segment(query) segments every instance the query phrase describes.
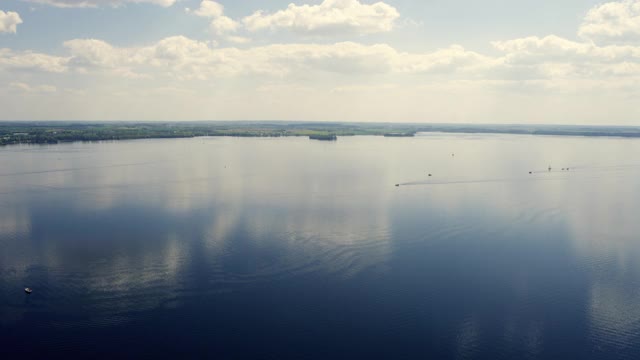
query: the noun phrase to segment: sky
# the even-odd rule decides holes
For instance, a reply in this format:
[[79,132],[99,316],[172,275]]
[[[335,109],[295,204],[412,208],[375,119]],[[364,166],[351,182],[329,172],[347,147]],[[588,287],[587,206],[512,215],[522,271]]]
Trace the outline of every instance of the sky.
[[269,0],[0,0],[0,120],[163,120],[259,120],[447,123],[640,125],[640,0],[599,1],[587,0],[383,0]]

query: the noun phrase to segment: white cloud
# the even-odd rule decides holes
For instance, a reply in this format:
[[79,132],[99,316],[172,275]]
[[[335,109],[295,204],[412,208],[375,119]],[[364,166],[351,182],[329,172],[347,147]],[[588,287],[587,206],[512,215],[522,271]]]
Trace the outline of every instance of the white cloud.
[[577,33],[586,41],[573,41],[553,35],[542,37],[533,36],[524,38],[492,42],[493,47],[503,52],[502,65],[499,71],[512,79],[588,79],[596,81],[624,76],[631,77],[640,77],[640,47],[634,45],[640,44],[640,0],[626,0],[618,2],[610,2],[595,7],[588,12]]
[[17,25],[21,24],[23,22],[20,16],[17,12],[10,12],[12,11],[6,12],[0,10],[0,33],[16,33],[17,29]]
[[0,69],[38,70],[51,72],[106,73],[119,77],[136,78],[158,78],[169,77],[184,80],[221,78],[256,75],[295,79],[310,78],[324,74],[339,74],[344,77],[373,76],[393,76],[400,80],[403,75],[416,74],[429,77],[445,77],[451,80],[495,80],[518,81],[542,79],[571,79],[588,78],[601,79],[617,76],[640,76],[640,47],[626,46],[613,46],[599,47],[593,44],[572,41],[555,36],[525,38],[493,42],[493,46],[504,54],[497,56],[490,56],[467,50],[458,45],[423,53],[401,52],[386,44],[367,45],[354,42],[342,42],[330,44],[274,44],[243,49],[232,47],[213,47],[210,42],[199,41],[182,36],[173,36],[143,47],[116,47],[102,40],[90,39],[76,39],[63,43],[68,52],[65,57],[26,52],[14,52],[8,49],[0,49]]
[[[240,23],[224,15],[224,6],[214,1],[208,0],[204,0],[200,3],[200,7],[196,10],[192,12],[195,15],[202,17],[211,18],[210,28],[212,33],[231,42],[240,43],[246,43],[250,41],[248,38],[237,36],[233,36],[228,34],[237,32],[241,25]],[[191,10],[187,8],[187,12],[191,12]]]
[[574,42],[554,35],[552,35],[541,38],[535,36],[510,40],[504,41],[496,41],[491,44],[499,50],[511,53],[525,53],[532,54],[536,53],[559,54],[573,53],[574,54],[584,54],[596,47],[591,44]]
[[214,1],[208,0],[203,0],[200,4],[199,8],[193,12],[195,15],[203,17],[215,18],[220,17],[224,15],[224,6]]
[[240,25],[239,23],[232,19],[228,17],[224,16],[220,16],[213,19],[210,26],[214,33],[219,34],[219,35],[237,31]]
[[163,40],[154,45],[138,50],[138,56],[144,63],[177,77],[185,79],[207,79],[213,77],[222,77],[258,74],[276,76],[283,76],[298,72],[312,70],[324,72],[345,73],[387,72],[391,70],[391,57],[396,51],[385,45],[374,45],[370,46],[347,42],[327,45],[307,44],[276,44],[246,49],[228,48],[212,48],[206,43],[183,37],[172,37]]
[[[497,41],[492,43],[495,48],[504,52],[504,67],[509,68],[515,74],[531,78],[540,77],[556,78],[561,77],[602,77],[624,73],[633,76],[632,70],[638,68],[632,64],[640,64],[640,47],[612,45],[608,46],[598,46],[592,43],[576,42],[552,35],[543,38],[535,37],[530,37],[505,41]],[[640,75],[637,71],[635,75]]]
[[26,93],[32,93],[36,94],[41,93],[53,93],[57,91],[57,87],[50,85],[30,85],[25,83],[19,82],[10,82],[10,88]]
[[583,22],[578,32],[581,37],[600,43],[640,43],[640,0],[625,0],[623,1],[606,3],[598,6],[590,10],[585,17]]
[[24,52],[17,52],[10,49],[0,48],[0,69],[26,71],[41,71],[46,72],[61,73],[66,71],[69,58],[62,57],[28,51]]
[[237,44],[246,44],[252,41],[251,40],[251,39],[246,37],[236,36],[228,36],[227,35],[226,40]]
[[77,39],[64,42],[64,45],[70,51],[71,55],[70,64],[80,68],[91,67],[111,68],[119,66],[131,59],[127,56],[127,50],[116,48],[104,41],[93,39]]
[[629,60],[640,61],[640,47],[625,45],[620,45],[598,46],[592,43],[577,42],[552,35],[543,38],[535,37],[530,37],[505,41],[497,41],[492,43],[495,48],[508,53],[513,57],[518,56],[523,58],[528,57],[530,61],[533,59],[539,62],[560,61],[572,61],[587,60],[601,62],[616,62],[624,60]]
[[77,39],[64,42],[64,45],[70,52],[71,56],[68,62],[69,67],[74,71],[81,73],[104,72],[120,77],[132,79],[141,79],[150,78],[151,76],[142,72],[135,71],[135,67],[140,65],[146,60],[141,57],[137,48],[117,48],[102,40],[90,39]]
[[447,48],[424,54],[400,54],[396,63],[396,70],[409,73],[449,73],[464,71],[468,73],[474,72],[480,73],[489,68],[496,65],[497,60],[490,57],[474,52],[465,50],[461,45],[453,45]]
[[626,62],[621,62],[607,67],[602,71],[607,75],[625,77],[636,76],[640,75],[640,63]]
[[362,3],[358,0],[324,0],[320,5],[300,5],[290,4],[286,9],[270,14],[260,11],[256,12],[239,22],[225,15],[223,5],[213,0],[202,0],[198,9],[194,10],[187,8],[186,11],[195,15],[211,19],[210,28],[213,34],[233,42],[242,43],[249,42],[248,38],[228,35],[241,29],[254,32],[266,29],[273,30],[283,28],[306,35],[322,35],[367,34],[391,31],[399,14],[395,8],[382,2],[378,2],[370,5]]
[[178,1],[176,0],[22,0],[28,2],[42,4],[62,8],[93,8],[105,6],[116,7],[122,6],[128,3],[146,3],[166,7],[170,7]]
[[[7,112],[3,117],[65,117],[69,112],[85,118],[130,118],[161,119],[184,115],[190,119],[247,119],[322,119],[434,121],[532,121],[565,122],[569,113],[581,121],[604,122],[614,118],[621,122],[637,122],[640,73],[640,44],[637,26],[640,0],[625,0],[596,7],[586,15],[577,40],[552,35],[540,37],[535,36],[492,42],[495,52],[480,53],[455,44],[431,51],[402,51],[390,44],[350,41],[329,43],[318,38],[323,35],[364,35],[390,31],[401,24],[396,8],[376,0],[317,0],[311,5],[293,5],[271,13],[257,12],[239,21],[226,16],[224,6],[213,0],[192,0],[200,6],[187,12],[208,22],[213,38],[205,42],[177,35],[138,46],[123,46],[97,39],[76,39],[65,42],[63,48],[50,53],[0,49],[0,82],[4,82],[0,101]],[[235,47],[234,43],[246,44],[250,40],[243,36],[265,30],[287,30],[314,39],[317,43],[268,43]],[[29,0],[60,7],[115,7],[135,3],[146,3],[169,7],[177,0]],[[4,32],[15,32],[15,28],[2,24]],[[460,98],[465,98],[465,107],[459,107]],[[28,96],[24,94],[51,94],[47,96]],[[87,86],[80,91],[68,87]],[[18,109],[35,109],[23,114]],[[310,114],[308,108],[319,109]]]
[[378,2],[370,5],[362,3],[358,0],[324,0],[320,5],[300,5],[290,4],[285,10],[281,10],[271,14],[259,11],[241,20],[249,31],[257,31],[267,29],[288,29],[294,32],[310,35],[365,34],[387,32],[393,29],[395,20],[399,18],[399,13],[394,7],[383,2]]
[[233,47],[216,48],[207,42],[195,40],[182,36],[173,36],[148,46],[127,48],[116,47],[104,41],[95,39],[76,39],[63,43],[69,54],[65,57],[26,53],[16,54],[7,49],[0,53],[0,64],[29,66],[43,70],[59,72],[70,70],[81,73],[94,73],[107,72],[113,75],[131,77],[149,77],[168,76],[180,79],[205,79],[256,74],[280,77],[296,74],[309,75],[323,73],[332,73],[350,76],[418,73],[435,74],[467,73],[494,66],[495,59],[455,46],[429,53],[408,53],[400,52],[386,44],[367,45],[353,42],[342,42],[330,44],[276,44],[240,49]]
[[345,79],[380,77],[381,81],[411,82],[430,78],[447,79],[451,81],[506,81],[573,80],[587,79],[598,81],[623,77],[640,79],[640,47],[629,46],[598,46],[591,43],[573,41],[555,36],[525,38],[492,42],[493,46],[503,54],[491,56],[467,50],[461,46],[456,45],[430,52],[401,52],[386,44],[367,45],[355,42],[342,42],[327,44],[276,44],[243,48],[213,46],[211,42],[200,41],[181,36],[173,36],[143,47],[118,47],[98,39],[76,39],[63,43],[68,52],[63,56],[0,49],[0,70],[13,71],[75,72],[81,74],[103,74],[132,79],[152,79],[205,80],[243,76],[250,78],[264,77],[287,78],[300,84],[313,79],[325,81],[326,75],[338,74]]

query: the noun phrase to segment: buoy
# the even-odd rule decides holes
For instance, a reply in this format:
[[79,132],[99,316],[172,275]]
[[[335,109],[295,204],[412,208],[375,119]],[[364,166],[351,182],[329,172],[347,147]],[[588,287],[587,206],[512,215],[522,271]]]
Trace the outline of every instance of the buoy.
[[401,185],[399,184],[394,185],[397,187],[398,187]]
[[529,174],[532,174],[532,171],[530,171]]
[[429,177],[432,177],[432,174],[428,174]]

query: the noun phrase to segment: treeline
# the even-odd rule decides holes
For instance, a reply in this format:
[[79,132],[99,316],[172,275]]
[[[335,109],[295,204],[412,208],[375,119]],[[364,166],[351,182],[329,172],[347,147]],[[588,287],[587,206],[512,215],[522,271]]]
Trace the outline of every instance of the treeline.
[[175,138],[203,136],[207,133],[200,131],[172,131],[166,130],[144,129],[75,129],[71,130],[59,129],[28,128],[22,129],[18,132],[12,132],[4,130],[0,133],[0,145],[17,144],[53,144],[61,142],[88,141],[119,140],[123,140],[149,138]]
[[337,136],[334,134],[312,134],[314,135],[309,135],[309,139],[314,140],[329,141],[333,141],[337,140]]
[[185,138],[203,136],[260,137],[306,136],[316,140],[335,140],[339,136],[369,135],[393,137],[410,137],[420,132],[508,134],[588,136],[640,137],[640,127],[561,126],[545,125],[513,125],[395,124],[333,123],[312,123],[296,122],[292,123],[272,122],[198,122],[176,123],[126,123],[120,122],[102,123],[46,122],[0,122],[0,145],[21,144],[53,144],[61,142],[119,140],[126,140],[152,138]]

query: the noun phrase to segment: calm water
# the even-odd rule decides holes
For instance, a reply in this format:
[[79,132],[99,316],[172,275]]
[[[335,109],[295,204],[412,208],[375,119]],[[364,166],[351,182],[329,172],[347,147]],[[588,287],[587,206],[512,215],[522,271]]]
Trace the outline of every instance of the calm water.
[[[211,138],[0,147],[0,334],[3,354],[44,355],[51,359],[56,353],[92,357],[200,357],[265,359],[414,358],[453,359],[640,359],[640,141],[623,139],[435,134],[413,138],[352,137],[332,143],[296,138],[268,139]],[[31,296],[22,291],[27,285],[35,290]]]

